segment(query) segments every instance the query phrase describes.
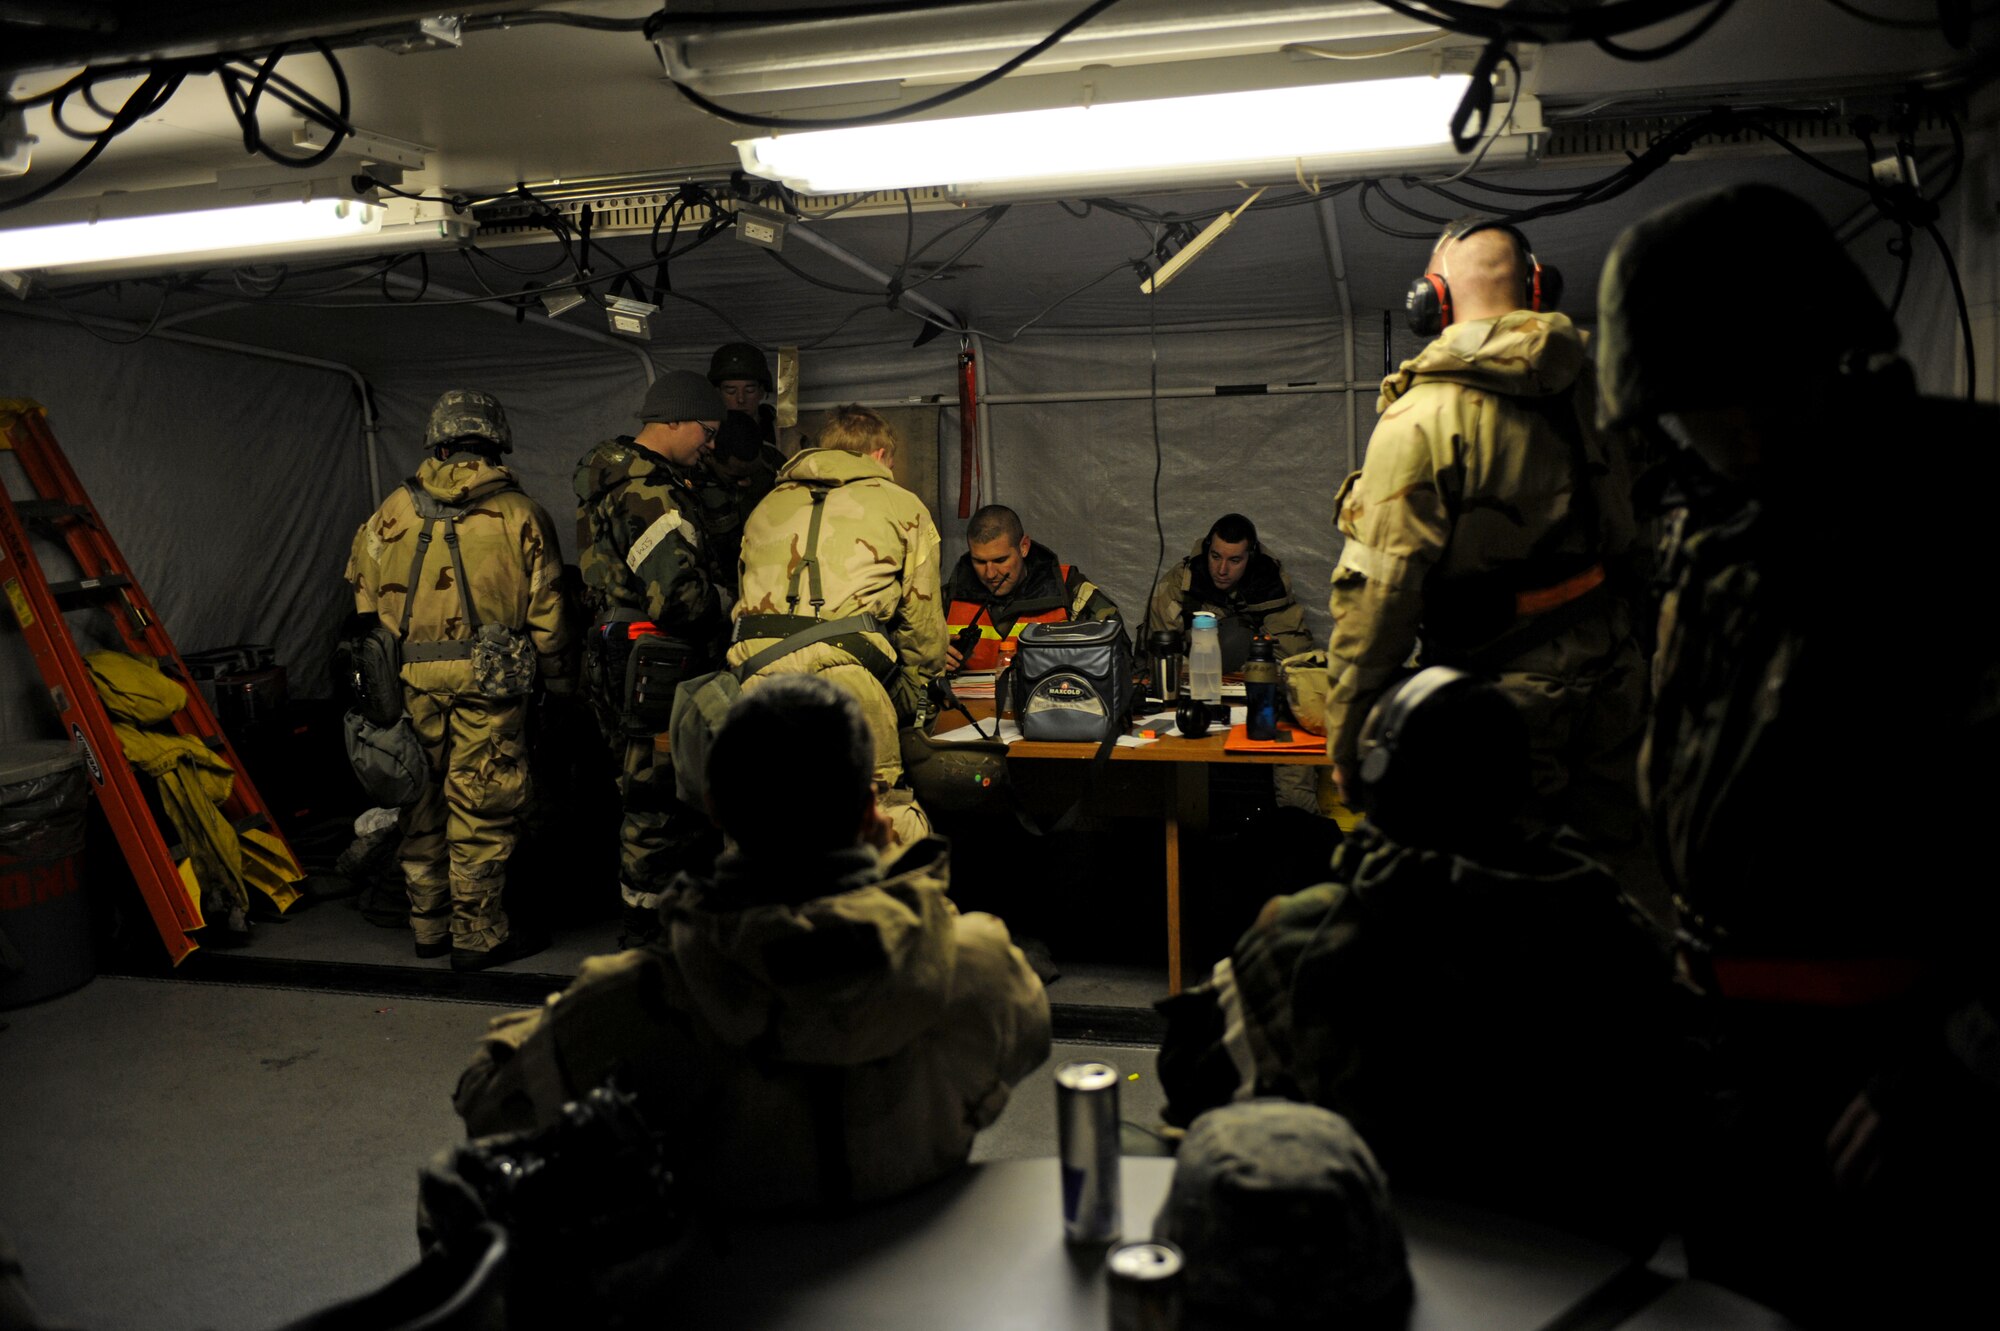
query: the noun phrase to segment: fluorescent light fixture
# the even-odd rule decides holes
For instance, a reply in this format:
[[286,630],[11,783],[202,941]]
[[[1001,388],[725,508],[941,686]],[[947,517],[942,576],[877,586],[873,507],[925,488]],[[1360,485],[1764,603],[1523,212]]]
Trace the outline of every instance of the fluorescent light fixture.
[[1045,109],[786,134],[737,142],[744,171],[813,195],[951,185],[962,189],[1151,179],[1229,178],[1233,174],[1283,178],[1333,169],[1355,154],[1383,155],[1418,150],[1450,152],[1448,122],[1470,83],[1465,74],[1449,74],[1308,85]]
[[123,217],[101,217],[90,220],[0,230],[0,270],[20,271],[141,258],[167,258],[216,252],[273,249],[310,242],[352,239],[380,233],[384,212],[379,205],[346,198],[309,198]]
[[[1080,0],[1009,0],[957,3],[831,18],[799,5],[790,20],[731,23],[727,3],[668,5],[656,19],[654,43],[671,79],[713,97],[755,97],[792,90],[875,85],[882,90],[962,82],[997,66],[1075,16]],[[1035,59],[1031,73],[1246,56],[1301,46],[1392,47],[1440,35],[1435,27],[1360,0],[1121,0]]]

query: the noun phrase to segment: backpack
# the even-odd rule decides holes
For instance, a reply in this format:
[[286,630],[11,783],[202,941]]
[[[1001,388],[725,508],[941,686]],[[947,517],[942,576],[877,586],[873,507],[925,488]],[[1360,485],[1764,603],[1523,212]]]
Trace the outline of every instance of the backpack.
[[[357,704],[343,717],[343,740],[350,766],[368,796],[384,806],[403,807],[417,803],[430,783],[430,767],[421,742],[407,716],[400,673],[403,662],[470,659],[479,691],[497,697],[521,696],[532,688],[534,659],[525,636],[503,625],[482,625],[470,597],[455,527],[470,506],[444,504],[431,496],[413,479],[404,482],[422,522],[411,566],[400,627],[392,632],[376,618],[336,647],[337,670],[353,689]],[[413,644],[406,643],[418,583],[436,522],[444,521],[444,536],[473,639]]]

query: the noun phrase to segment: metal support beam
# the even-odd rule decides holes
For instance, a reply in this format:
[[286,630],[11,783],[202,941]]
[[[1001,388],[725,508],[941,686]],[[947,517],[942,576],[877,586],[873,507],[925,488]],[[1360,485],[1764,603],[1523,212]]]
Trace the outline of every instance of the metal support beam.
[[[1340,311],[1344,361],[1344,378],[1351,389],[1356,376],[1355,321],[1333,196],[1320,198],[1315,210],[1328,269],[1333,282]],[[1350,391],[1346,401],[1347,470],[1350,474],[1359,468],[1357,397]]]

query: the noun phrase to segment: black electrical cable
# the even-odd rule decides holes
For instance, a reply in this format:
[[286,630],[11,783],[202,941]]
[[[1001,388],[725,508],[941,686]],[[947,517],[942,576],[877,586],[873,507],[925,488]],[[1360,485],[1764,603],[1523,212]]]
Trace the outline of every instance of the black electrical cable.
[[1371,182],[1371,187],[1376,195],[1392,207],[1412,218],[1439,227],[1449,225],[1454,219],[1423,212],[1398,200],[1385,189],[1380,182]]
[[1151,588],[1157,586],[1164,567],[1165,542],[1163,518],[1160,501],[1160,493],[1163,470],[1163,447],[1159,421],[1158,356],[1156,311],[1159,289],[1156,285],[1147,292],[1149,347],[1149,396],[1155,463],[1152,485],[1152,501],[1158,547],[1155,570],[1147,595],[1151,596]]
[[986,74],[906,106],[854,117],[816,118],[774,117],[733,110],[717,103],[677,81],[673,85],[684,99],[710,114],[734,123],[763,129],[798,130],[861,127],[900,120],[958,100],[991,85],[1055,45],[1059,41],[1118,0],[1093,0],[1093,3],[1046,38]]
[[1363,220],[1378,232],[1398,239],[1431,241],[1435,239],[1436,232],[1413,232],[1392,227],[1375,217],[1367,204],[1371,193],[1380,192],[1376,182],[1370,181],[1364,183],[1358,199],[1358,207]]
[[1964,351],[1966,379],[1965,397],[1969,401],[1976,400],[1977,378],[1975,351],[1972,326],[1960,276],[1951,251],[1934,222],[1925,222],[1924,228],[1934,242],[1943,261],[1953,292],[1957,310]]
[[1460,34],[1494,40],[1523,39],[1547,45],[1618,36],[1663,22],[1700,7],[1710,0],[1623,0],[1592,7],[1565,7],[1559,11],[1516,4],[1495,8],[1452,0],[1376,0],[1386,8],[1411,19]]
[[75,179],[99,157],[113,140],[171,98],[185,76],[177,73],[167,76],[149,74],[127,98],[112,121],[78,159],[42,185],[13,196],[0,200],[0,211],[18,207],[48,196]]
[[1685,49],[1703,36],[1732,8],[1736,0],[1716,0],[1709,12],[1681,35],[1656,47],[1643,49],[1621,46],[1607,36],[1592,37],[1593,44],[1600,50],[1619,59],[1632,62],[1645,62],[1667,58]]
[[1863,9],[1847,0],[1824,0],[1832,7],[1856,19],[1885,28],[1911,30],[1935,29],[1942,26],[1940,19],[1908,19],[1880,15]]
[[150,318],[140,331],[128,337],[118,337],[110,336],[94,328],[85,318],[69,308],[54,291],[49,292],[51,300],[58,310],[79,328],[102,341],[115,345],[132,345],[152,335],[159,325],[169,300],[175,289],[172,285],[163,290]]
[[383,300],[385,304],[400,305],[421,303],[428,290],[430,282],[428,255],[418,251],[419,270],[421,275],[418,288],[415,294],[407,299],[394,297],[390,294],[389,269],[384,269],[380,275]]
[[1892,298],[1888,304],[1888,312],[1892,322],[1896,317],[1905,294],[1912,266],[1913,251],[1911,227],[1905,222],[1898,238],[1889,242],[1888,249],[1891,255],[1899,259],[1899,271]]

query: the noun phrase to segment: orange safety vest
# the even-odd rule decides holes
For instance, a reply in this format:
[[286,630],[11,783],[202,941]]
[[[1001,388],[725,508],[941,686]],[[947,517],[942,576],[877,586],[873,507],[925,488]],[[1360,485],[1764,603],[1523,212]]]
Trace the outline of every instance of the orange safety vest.
[[959,669],[970,671],[993,671],[998,669],[998,647],[1003,637],[1015,639],[1026,624],[1067,622],[1071,618],[1067,586],[1071,565],[1059,565],[1063,601],[1058,606],[1017,614],[1004,635],[995,627],[984,603],[954,600],[949,603],[946,616],[947,632],[951,641],[962,644],[961,637],[973,623],[978,625],[978,635],[969,652],[959,645],[965,660]]

